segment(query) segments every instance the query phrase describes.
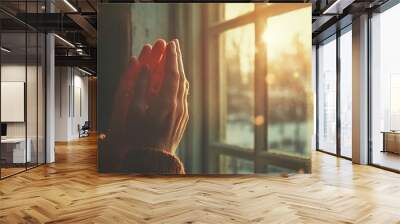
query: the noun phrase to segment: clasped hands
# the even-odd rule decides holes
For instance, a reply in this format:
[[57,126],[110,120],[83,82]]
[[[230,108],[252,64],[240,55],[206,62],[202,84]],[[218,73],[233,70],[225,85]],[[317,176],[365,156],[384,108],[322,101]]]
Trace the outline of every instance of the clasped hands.
[[140,54],[139,58],[132,57],[127,70],[120,80],[119,87],[115,95],[114,108],[111,121],[110,138],[113,147],[123,150],[119,153],[121,160],[131,150],[140,149],[161,150],[174,155],[181,140],[188,121],[188,107],[187,100],[189,88],[189,84],[185,75],[181,52],[178,40],[175,39],[168,43],[160,39],[155,42],[153,46],[148,44],[144,45]]

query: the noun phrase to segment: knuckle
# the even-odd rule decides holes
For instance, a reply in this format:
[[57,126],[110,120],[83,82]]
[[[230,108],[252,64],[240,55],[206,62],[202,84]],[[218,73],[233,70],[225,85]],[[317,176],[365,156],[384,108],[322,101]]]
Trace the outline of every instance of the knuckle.
[[174,110],[178,107],[178,103],[177,100],[172,100],[171,105],[171,106]]
[[171,53],[170,51],[171,56],[173,57],[177,57],[178,55],[176,51],[172,51]]
[[180,78],[180,74],[179,73],[175,68],[172,72],[173,79],[176,81],[178,81]]
[[179,107],[177,107],[176,112],[176,113],[180,116],[184,115],[184,111],[183,108]]

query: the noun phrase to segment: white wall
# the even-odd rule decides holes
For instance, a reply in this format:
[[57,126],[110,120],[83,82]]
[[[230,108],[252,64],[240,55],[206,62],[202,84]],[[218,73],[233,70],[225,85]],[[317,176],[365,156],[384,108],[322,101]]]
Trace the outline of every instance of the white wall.
[[88,77],[82,75],[85,75],[75,68],[69,67],[56,67],[55,97],[55,141],[67,141],[79,138],[78,125],[83,125],[88,119]]
[[68,141],[68,121],[69,113],[68,108],[69,106],[68,99],[69,101],[68,90],[70,82],[70,78],[68,74],[68,67],[56,67],[55,70],[55,141]]
[[[25,134],[29,140],[30,138],[30,146],[33,153],[31,154],[34,162],[39,158],[39,163],[44,163],[44,151],[45,141],[44,137],[45,133],[44,127],[45,123],[44,116],[44,79],[43,81],[44,76],[41,65],[38,67],[29,65],[25,68],[25,64],[5,64],[1,66],[1,82],[24,82],[26,85],[26,107],[21,109],[26,110],[27,120],[23,122],[7,122],[7,137],[12,138],[24,138]],[[1,110],[6,110],[10,108],[1,108]],[[38,157],[36,153],[40,153]],[[1,97],[7,97],[6,95]]]
[[[14,81],[21,82],[26,82],[25,77],[27,68],[27,76],[30,87],[32,85],[36,86],[36,81],[32,76],[36,76],[36,67],[32,66],[25,67],[25,63],[24,65],[12,64],[7,65],[1,65],[1,82],[10,82]],[[25,137],[25,122],[7,122],[7,137]],[[36,107],[36,88],[27,88],[27,101],[28,105],[26,106]],[[36,124],[36,114],[31,113],[27,113],[28,122],[34,121]],[[32,124],[28,124],[28,128],[32,126]],[[34,105],[29,103],[35,101]],[[28,112],[33,111],[31,107]],[[7,108],[2,108],[0,109],[4,110]],[[34,129],[36,130],[36,126]],[[29,135],[29,129],[28,132]]]
[[[18,81],[25,82],[25,73],[26,75],[25,68],[25,64],[23,65],[14,64],[12,65],[2,65],[1,68],[1,81]],[[25,123],[23,122],[14,122],[10,123],[7,123],[7,137],[25,137]],[[1,108],[1,110],[5,110],[7,108]],[[28,70],[32,69],[28,66]]]

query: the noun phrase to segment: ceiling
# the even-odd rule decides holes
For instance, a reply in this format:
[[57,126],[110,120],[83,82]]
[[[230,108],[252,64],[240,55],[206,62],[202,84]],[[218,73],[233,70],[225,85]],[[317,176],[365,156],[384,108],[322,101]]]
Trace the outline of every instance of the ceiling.
[[[5,57],[10,59],[15,58],[21,58],[28,51],[28,58],[32,58],[37,50],[35,43],[31,43],[32,37],[39,33],[49,32],[57,34],[55,42],[56,65],[67,66],[77,66],[95,73],[96,67],[97,19],[97,0],[50,0],[46,6],[45,0],[26,1],[16,0],[1,0],[0,5],[0,18],[2,34],[2,45],[13,50]],[[35,33],[35,35],[27,34],[28,44],[26,49],[25,31]]]
[[[8,34],[3,34],[3,45],[14,49],[13,54],[17,55],[19,54],[23,55],[25,50],[25,40],[24,35],[26,28],[30,31],[49,32],[55,32],[60,38],[55,38],[56,65],[71,66],[80,66],[92,71],[96,72],[97,34],[97,0],[49,0],[50,4],[45,5],[46,0],[31,1],[5,0],[1,0],[0,5],[0,17],[2,32]],[[376,8],[390,0],[293,0],[289,2],[307,2],[312,3],[313,9],[312,25],[313,39],[314,44],[334,34],[336,31],[351,23],[352,17]],[[36,46],[32,43],[28,43],[28,56],[35,51]],[[287,2],[289,1],[272,0],[268,2]],[[70,47],[72,43],[75,47]],[[110,0],[106,2],[115,2]],[[66,40],[69,44],[62,40]]]
[[313,8],[313,22],[312,26],[313,38],[313,44],[316,44],[330,36],[337,32],[336,31],[341,29],[352,23],[353,17],[358,16],[363,13],[371,12],[378,8],[390,0],[312,0]]

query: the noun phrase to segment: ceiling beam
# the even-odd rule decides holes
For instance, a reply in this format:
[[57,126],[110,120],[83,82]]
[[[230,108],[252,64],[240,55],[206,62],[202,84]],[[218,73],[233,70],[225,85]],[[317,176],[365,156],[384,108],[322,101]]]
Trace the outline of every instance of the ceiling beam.
[[95,39],[97,36],[97,32],[96,28],[95,28],[90,24],[86,18],[79,14],[68,14],[67,16],[83,29],[89,36],[90,37]]
[[87,67],[94,71],[96,71],[97,62],[96,58],[88,56],[55,56],[55,65],[58,66],[76,66]]

